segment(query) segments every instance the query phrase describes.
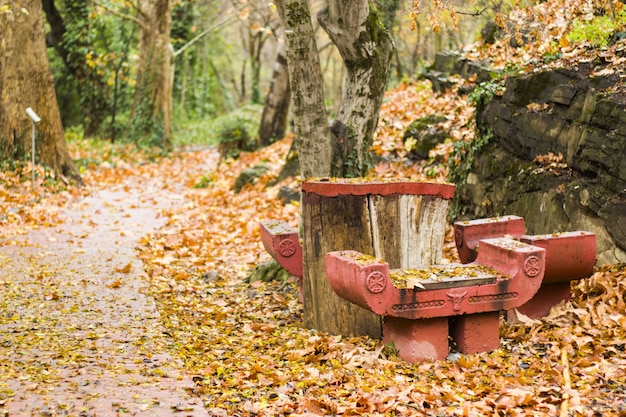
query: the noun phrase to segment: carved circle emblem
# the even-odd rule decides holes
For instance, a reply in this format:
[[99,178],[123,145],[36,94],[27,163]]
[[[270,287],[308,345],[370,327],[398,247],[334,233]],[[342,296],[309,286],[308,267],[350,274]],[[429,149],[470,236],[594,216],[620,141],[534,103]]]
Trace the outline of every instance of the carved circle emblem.
[[534,256],[529,256],[526,260],[524,264],[524,269],[526,273],[529,277],[534,277],[538,275],[541,270],[542,264],[541,266],[541,261],[538,257]]
[[368,276],[366,280],[366,284],[368,289],[371,293],[377,294],[382,292],[385,288],[386,284],[386,277],[382,272],[378,271],[372,271]]
[[291,239],[287,239],[280,242],[279,247],[279,252],[282,256],[287,257],[289,257],[293,255],[296,251],[296,244]]
[[456,228],[455,232],[454,232],[456,244],[460,246],[462,245],[463,241],[463,230],[462,232],[461,228]]

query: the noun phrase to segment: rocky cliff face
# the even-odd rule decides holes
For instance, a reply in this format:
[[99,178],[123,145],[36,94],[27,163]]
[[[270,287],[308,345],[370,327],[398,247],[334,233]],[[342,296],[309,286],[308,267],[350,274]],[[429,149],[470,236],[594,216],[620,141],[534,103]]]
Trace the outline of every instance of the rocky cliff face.
[[504,94],[494,98],[477,111],[477,125],[481,135],[490,139],[476,154],[465,184],[458,184],[457,196],[460,218],[476,218],[515,214],[525,217],[528,234],[543,234],[577,230],[596,232],[599,258],[597,264],[626,262],[626,85],[618,75],[588,76],[591,68],[581,68],[575,71],[557,70],[510,78],[506,81]]

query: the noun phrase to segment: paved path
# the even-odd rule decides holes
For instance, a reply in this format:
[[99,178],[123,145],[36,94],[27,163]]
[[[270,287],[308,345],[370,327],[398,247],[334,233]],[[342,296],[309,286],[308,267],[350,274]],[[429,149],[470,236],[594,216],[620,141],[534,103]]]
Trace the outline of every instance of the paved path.
[[125,184],[80,200],[66,211],[67,220],[63,225],[35,231],[24,237],[22,245],[0,246],[0,416],[73,416],[100,417],[124,415],[143,416],[208,416],[198,398],[188,395],[194,384],[168,353],[167,343],[176,343],[163,334],[158,311],[152,298],[143,294],[142,266],[133,250],[139,239],[163,224],[157,209],[180,203],[180,198],[163,190],[159,183],[151,179],[134,178]]

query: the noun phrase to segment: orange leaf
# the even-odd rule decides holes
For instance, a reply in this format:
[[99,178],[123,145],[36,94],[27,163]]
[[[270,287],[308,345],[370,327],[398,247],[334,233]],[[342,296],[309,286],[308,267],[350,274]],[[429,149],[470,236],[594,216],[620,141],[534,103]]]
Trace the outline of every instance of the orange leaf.
[[108,288],[115,289],[121,287],[123,283],[122,282],[120,279],[117,279],[113,281],[106,285]]
[[115,268],[115,272],[127,274],[131,271],[132,267],[132,261],[130,262],[122,268]]

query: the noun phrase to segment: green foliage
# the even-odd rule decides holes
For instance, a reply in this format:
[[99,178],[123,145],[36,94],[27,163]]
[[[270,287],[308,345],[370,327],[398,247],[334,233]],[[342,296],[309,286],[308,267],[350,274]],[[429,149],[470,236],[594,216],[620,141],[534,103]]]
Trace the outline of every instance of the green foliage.
[[81,108],[80,99],[76,85],[76,83],[70,75],[63,63],[60,57],[56,54],[52,48],[48,48],[48,57],[54,80],[54,85],[63,126],[67,127],[81,125],[83,120],[83,113]]
[[229,114],[216,120],[214,124],[216,131],[216,137],[220,143],[229,142],[246,142],[250,140],[250,135],[246,126],[246,121],[240,115]]
[[611,36],[617,29],[626,25],[626,10],[622,10],[618,15],[613,18],[607,15],[601,16],[594,16],[593,20],[587,21],[575,20],[571,31],[566,35],[566,39],[573,43],[585,42],[589,42],[594,46],[598,48],[605,48],[610,45]]
[[207,188],[215,183],[215,179],[214,175],[209,174],[209,175],[202,176],[198,183],[197,183],[192,187],[198,189]]
[[83,134],[83,130],[82,126],[75,126],[66,129],[65,132],[66,141],[75,154],[81,155],[73,158],[74,164],[81,174],[92,168],[101,166],[110,167],[116,166],[121,161],[128,163],[144,163],[147,161],[156,161],[165,155],[159,147],[151,148],[139,148],[136,144],[129,141],[121,141],[113,143],[95,138],[85,138]]
[[468,96],[469,101],[478,109],[483,108],[494,96],[502,94],[504,88],[501,84],[501,81],[496,80],[492,80],[479,83],[476,87]]
[[155,110],[155,104],[152,97],[153,73],[145,73],[142,86],[138,88],[138,97],[133,116],[130,122],[128,134],[124,141],[131,141],[142,147],[159,147],[165,150],[171,145],[167,141],[162,113]]
[[254,151],[258,146],[258,138],[256,134],[258,132],[262,110],[262,105],[247,105],[225,115],[216,118],[212,121],[209,133],[210,141],[219,145],[220,153],[223,158],[236,158],[241,151]]
[[172,140],[174,146],[206,145],[213,146],[218,143],[214,140],[214,136],[210,133],[212,128],[213,120],[204,118],[202,119],[194,119],[179,120],[173,133]]
[[[258,132],[263,108],[262,105],[246,105],[231,112],[214,118],[188,119],[179,121],[173,134],[173,144],[176,146],[199,145],[218,146],[223,142],[231,142],[235,140],[235,136],[240,137],[246,137],[251,141],[256,142],[256,132]],[[228,130],[234,131],[234,135],[229,135]]]
[[248,283],[252,283],[257,281],[268,282],[276,281],[287,282],[289,277],[289,273],[279,264],[276,261],[272,260],[271,261],[261,264],[257,266],[252,270],[248,276],[244,278],[244,282]]
[[384,344],[383,350],[382,351],[385,356],[390,357],[397,357],[399,353],[399,350],[395,347],[395,343],[392,341],[389,343]]
[[[493,137],[493,132],[490,131],[484,132],[477,131],[477,135],[473,140],[453,142],[453,150],[448,161],[448,181],[457,185],[457,187],[461,187],[465,185],[470,172],[473,166],[476,154],[483,148],[488,145]],[[453,220],[460,215],[460,208],[458,204],[458,197],[452,201],[449,217]]]
[[401,6],[401,2],[398,0],[374,0],[373,2],[377,9],[380,13],[380,19],[382,23],[390,32],[394,25],[397,19],[396,15],[398,10]]
[[181,47],[190,39],[194,36],[194,26],[197,15],[197,11],[192,2],[176,2],[172,9],[172,19],[170,35],[173,46],[176,50]]
[[[114,129],[116,113],[127,113],[130,105],[132,76],[132,67],[129,62],[129,55],[136,44],[137,29],[134,24],[109,13],[96,13],[92,3],[78,0],[59,0],[54,3],[62,21],[62,25],[57,21],[53,21],[49,36],[53,41],[54,48],[48,49],[61,116],[65,126],[82,124],[87,136],[109,134],[114,138],[119,129]],[[121,7],[120,12],[130,14],[130,9]],[[62,34],[62,39],[57,40],[54,35]]]
[[551,52],[543,55],[543,59],[544,63],[549,63],[557,60],[561,58],[562,56],[563,55],[559,52]]

